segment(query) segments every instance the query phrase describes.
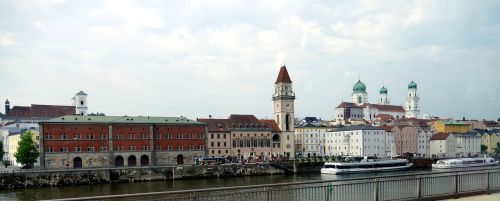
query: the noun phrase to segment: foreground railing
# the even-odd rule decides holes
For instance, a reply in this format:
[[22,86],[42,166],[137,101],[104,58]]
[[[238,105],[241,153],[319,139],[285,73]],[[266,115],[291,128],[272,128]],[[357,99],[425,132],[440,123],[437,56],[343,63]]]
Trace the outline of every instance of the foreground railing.
[[350,200],[354,201],[361,200],[385,201],[386,200],[414,200],[453,197],[474,193],[474,194],[487,193],[500,190],[500,169],[482,169],[476,170],[421,174],[408,174],[350,179],[322,181],[301,182],[233,187],[229,187],[175,191],[129,194],[102,196],[65,199],[64,200],[152,200],[179,201],[225,200],[229,201],[236,200],[261,201],[288,201],[309,200],[314,201],[337,200],[341,201]]

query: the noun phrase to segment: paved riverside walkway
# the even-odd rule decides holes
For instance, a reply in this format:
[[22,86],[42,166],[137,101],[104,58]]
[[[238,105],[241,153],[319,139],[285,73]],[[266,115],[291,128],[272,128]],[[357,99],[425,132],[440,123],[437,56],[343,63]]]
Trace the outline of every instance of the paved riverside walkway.
[[477,195],[473,196],[461,197],[458,199],[448,199],[443,201],[499,201],[500,199],[500,193],[492,193],[494,194],[486,195]]

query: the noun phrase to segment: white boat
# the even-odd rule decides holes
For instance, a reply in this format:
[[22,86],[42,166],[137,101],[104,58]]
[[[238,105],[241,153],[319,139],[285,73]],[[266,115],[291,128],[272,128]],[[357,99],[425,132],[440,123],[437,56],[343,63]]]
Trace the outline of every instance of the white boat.
[[437,164],[432,164],[432,168],[438,168],[442,169],[453,168],[457,168],[476,167],[489,166],[494,165],[498,165],[499,163],[500,162],[490,157],[477,157],[475,158],[461,158],[451,159],[439,160],[435,163]]
[[369,159],[365,156],[361,161],[341,162],[326,162],[321,170],[321,174],[341,174],[356,173],[371,172],[386,171],[390,171],[401,170],[410,168],[413,164],[408,161],[409,160],[403,159]]

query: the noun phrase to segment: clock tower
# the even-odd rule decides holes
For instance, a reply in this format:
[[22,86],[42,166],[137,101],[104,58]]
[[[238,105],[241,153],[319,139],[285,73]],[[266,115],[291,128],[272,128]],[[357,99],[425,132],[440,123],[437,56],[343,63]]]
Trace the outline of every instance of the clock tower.
[[292,82],[288,73],[286,66],[281,66],[277,79],[275,83],[275,91],[273,95],[274,107],[274,118],[277,124],[282,132],[281,139],[281,149],[283,150],[283,154],[294,158],[294,106],[295,94],[292,89]]

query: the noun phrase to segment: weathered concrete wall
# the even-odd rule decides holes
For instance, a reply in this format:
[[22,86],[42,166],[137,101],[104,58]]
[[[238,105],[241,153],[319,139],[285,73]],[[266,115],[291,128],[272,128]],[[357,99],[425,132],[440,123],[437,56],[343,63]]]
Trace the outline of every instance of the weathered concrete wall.
[[36,187],[60,186],[67,185],[98,184],[103,183],[137,182],[159,180],[186,179],[198,178],[215,177],[249,176],[258,175],[283,174],[284,171],[267,164],[248,164],[246,165],[230,165],[208,166],[163,167],[143,168],[107,169],[94,169],[59,171],[29,172],[0,173],[0,188],[13,188]]

